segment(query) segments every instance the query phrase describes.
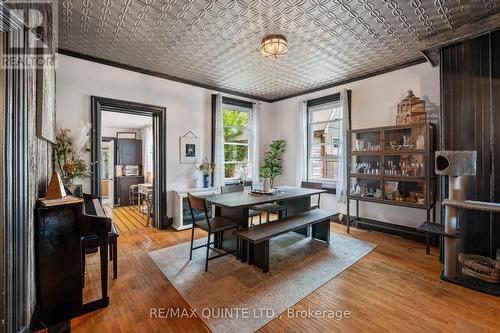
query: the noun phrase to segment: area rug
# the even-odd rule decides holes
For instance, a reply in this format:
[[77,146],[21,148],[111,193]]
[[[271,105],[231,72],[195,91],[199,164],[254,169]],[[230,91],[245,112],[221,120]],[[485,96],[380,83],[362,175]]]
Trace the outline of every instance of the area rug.
[[[253,332],[284,312],[312,292],[345,270],[373,250],[377,245],[332,232],[330,245],[315,241],[294,233],[288,233],[272,239],[270,243],[270,271],[264,274],[259,268],[238,261],[232,256],[226,256],[209,262],[208,272],[204,272],[205,256],[205,249],[193,250],[193,260],[189,261],[189,242],[148,253],[154,262],[196,313],[214,333],[237,332]],[[206,238],[195,241],[196,246],[206,243]],[[167,315],[177,315],[174,308]]]

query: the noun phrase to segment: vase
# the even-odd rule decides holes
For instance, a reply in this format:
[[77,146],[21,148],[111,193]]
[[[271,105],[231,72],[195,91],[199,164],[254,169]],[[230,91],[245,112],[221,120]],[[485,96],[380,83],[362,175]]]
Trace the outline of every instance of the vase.
[[209,175],[203,175],[203,188],[208,188],[209,186]]
[[270,178],[263,178],[263,192],[269,192],[271,191],[271,187],[270,182],[271,182]]

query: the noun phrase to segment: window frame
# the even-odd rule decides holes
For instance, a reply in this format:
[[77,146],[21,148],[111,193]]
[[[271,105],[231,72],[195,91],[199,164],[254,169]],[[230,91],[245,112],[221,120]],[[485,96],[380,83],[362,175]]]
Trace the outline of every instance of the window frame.
[[[253,103],[248,103],[246,106],[244,103],[247,102],[230,99],[223,98],[223,101],[221,106],[222,110],[222,117],[225,110],[231,110],[241,112],[246,112],[248,115],[248,120],[246,128],[247,133],[248,143],[246,144],[242,144],[227,142],[226,143],[225,139],[223,134],[223,150],[226,145],[247,146],[247,150],[248,154],[246,164],[252,166],[253,161],[252,160],[254,146],[253,134]],[[238,182],[239,178],[235,177],[229,178],[224,177],[224,184],[234,184]],[[224,157],[224,171],[226,164],[235,164],[243,162],[241,161],[226,161]],[[247,183],[251,183],[253,170],[252,172],[246,180]],[[226,126],[222,122],[222,129],[224,132],[224,128],[230,128],[236,126]],[[232,103],[233,101],[237,101],[239,103]],[[252,107],[247,107],[251,105]]]
[[329,185],[330,187],[336,183],[336,179],[316,178],[312,178],[311,171],[311,160],[334,161],[338,161],[339,157],[339,153],[334,157],[325,158],[323,157],[314,157],[312,153],[313,144],[312,143],[312,129],[314,125],[322,124],[326,124],[337,123],[345,120],[341,118],[333,118],[325,121],[313,122],[312,117],[313,113],[317,111],[328,110],[337,103],[339,103],[339,100],[332,100],[324,103],[312,106],[308,106],[307,111],[307,177],[307,181],[310,182],[320,183],[325,185]]
[[[340,93],[341,92],[329,95],[320,97],[315,99],[309,100],[306,103],[307,108],[306,112],[307,120],[307,145],[305,155],[306,153],[306,180],[309,182],[321,183],[323,188],[327,193],[336,194],[336,181],[329,181],[325,182],[317,179],[311,179],[309,170],[310,168],[310,149],[311,144],[310,135],[310,120],[311,114],[310,110],[315,107],[328,104],[334,102],[340,101]],[[347,105],[348,103],[347,118],[349,119],[343,119],[346,130],[351,128],[351,111],[352,91],[347,89]]]

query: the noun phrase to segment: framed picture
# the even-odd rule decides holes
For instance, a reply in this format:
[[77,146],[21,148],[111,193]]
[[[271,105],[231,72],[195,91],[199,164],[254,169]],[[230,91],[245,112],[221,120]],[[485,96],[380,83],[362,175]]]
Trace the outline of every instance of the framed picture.
[[116,135],[117,138],[130,139],[136,139],[136,132],[117,132]]
[[36,82],[37,86],[36,107],[36,115],[37,119],[36,128],[36,133],[38,137],[55,144],[56,130],[56,82],[55,69],[52,67],[43,68],[37,69],[37,75]]
[[188,137],[184,136],[180,138],[180,164],[194,164],[199,162],[199,138],[195,137]]

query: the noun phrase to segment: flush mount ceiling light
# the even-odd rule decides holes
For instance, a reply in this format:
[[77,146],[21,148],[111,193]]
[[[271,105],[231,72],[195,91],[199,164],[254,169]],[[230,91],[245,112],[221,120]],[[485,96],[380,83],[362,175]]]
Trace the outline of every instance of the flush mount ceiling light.
[[269,35],[264,38],[261,43],[261,52],[263,56],[268,57],[273,57],[276,59],[281,55],[287,53],[288,47],[287,39],[282,35]]

